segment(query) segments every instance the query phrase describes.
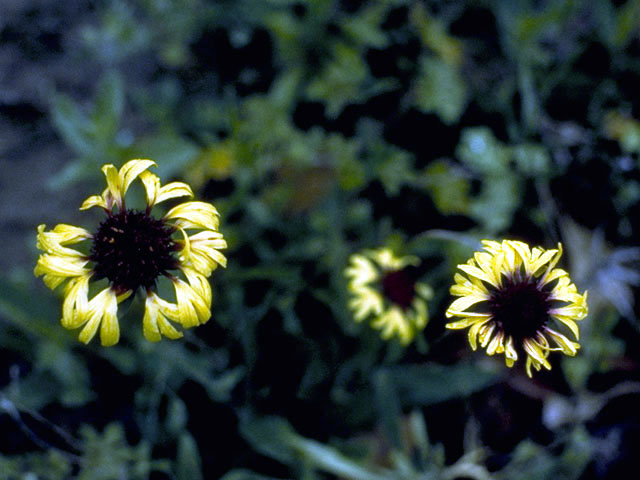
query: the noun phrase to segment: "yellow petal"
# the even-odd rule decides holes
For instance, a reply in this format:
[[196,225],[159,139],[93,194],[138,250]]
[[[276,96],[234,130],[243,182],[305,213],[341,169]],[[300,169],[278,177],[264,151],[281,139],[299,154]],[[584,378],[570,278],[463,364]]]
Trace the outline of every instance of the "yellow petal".
[[354,318],[358,323],[371,314],[378,315],[382,314],[384,309],[383,304],[383,300],[380,294],[376,291],[369,287],[364,286],[353,289],[350,289],[355,296],[353,299],[351,299],[348,305],[350,309],[354,310]]
[[188,229],[192,228],[213,230],[217,230],[219,223],[217,210],[210,204],[204,202],[192,201],[178,205],[167,212],[165,219],[176,219],[175,223],[176,227]]
[[43,254],[39,256],[34,272],[35,277],[44,275],[43,279],[46,285],[52,290],[69,278],[77,277],[88,274],[90,270],[84,267],[89,261],[78,257]]
[[193,268],[200,273],[208,277],[219,264],[226,268],[227,261],[225,256],[216,249],[226,248],[227,244],[220,233],[208,230],[200,232],[189,237],[183,229],[180,229],[184,237],[183,246],[181,253],[180,260],[186,265]]
[[574,304],[566,306],[550,309],[549,312],[552,315],[558,318],[562,317],[569,318],[573,320],[581,320],[585,318],[587,314],[587,310],[586,303],[581,304]]
[[546,368],[550,370],[551,366],[547,360],[545,354],[538,345],[536,345],[533,341],[529,339],[525,339],[523,342],[523,348],[528,355],[537,363],[542,365]]
[[509,245],[505,245],[505,248],[503,249],[504,257],[504,262],[506,271],[510,273],[515,273],[519,267],[520,263],[520,258],[516,255],[516,251]]
[[96,206],[100,207],[106,210],[108,208],[107,203],[104,197],[99,195],[94,195],[87,198],[81,205],[80,210],[86,210]]
[[502,285],[502,277],[503,273],[505,273],[503,268],[505,255],[502,251],[493,256],[489,264],[486,265],[485,268],[487,272],[492,278],[494,283],[500,286]]
[[147,206],[151,207],[156,204],[156,200],[160,189],[160,181],[159,177],[152,173],[147,171],[142,171],[139,177],[145,189]]
[[427,284],[420,282],[415,283],[415,288],[417,296],[425,300],[430,300],[434,297],[434,292],[431,286]]
[[549,270],[541,277],[540,281],[541,285],[545,285],[559,278],[567,277],[570,275],[565,270],[558,268]]
[[468,317],[463,319],[448,323],[445,326],[445,328],[450,329],[463,329],[471,326],[476,323],[482,323],[489,319],[487,318]]
[[497,253],[498,251],[502,251],[502,245],[498,242],[490,240],[484,239],[485,240],[481,240],[481,242],[486,250],[493,254]]
[[411,311],[407,313],[408,318],[417,330],[421,330],[427,325],[429,318],[428,312],[427,303],[419,297],[416,297],[412,303],[412,307]]
[[564,354],[571,356],[575,356],[577,352],[580,347],[579,343],[574,342],[570,341],[567,337],[547,327],[543,327],[545,332],[549,335],[562,350]]
[[88,306],[88,319],[78,338],[82,343],[88,343],[95,335],[100,326],[101,345],[105,346],[111,346],[117,343],[119,339],[119,327],[117,317],[117,310],[118,298],[115,292],[108,286],[90,300]]
[[557,248],[557,254],[549,263],[548,269],[549,271],[553,269],[558,262],[561,257],[563,253],[563,248],[562,244],[558,241]]
[[540,364],[536,362],[533,361],[532,357],[528,356],[527,355],[526,364],[526,371],[529,378],[532,378],[531,366],[534,365],[534,367],[538,372],[540,369]]
[[84,327],[81,331],[78,337],[79,341],[83,343],[88,344],[92,340],[95,335],[100,324],[101,318],[100,314],[96,312],[89,317]]
[[177,311],[175,315],[171,312],[167,312],[171,319],[180,323],[186,328],[190,328],[206,322],[210,318],[211,314],[209,307],[203,298],[193,290],[191,286],[185,282],[179,279],[173,279],[172,281],[175,289],[177,302]]
[[490,320],[486,318],[484,321],[480,321],[472,325],[469,329],[468,334],[468,339],[471,347],[474,352],[477,348],[477,335],[479,330],[484,324]]
[[144,336],[148,341],[155,342],[160,341],[163,335],[171,339],[176,339],[180,338],[184,335],[174,328],[169,322],[167,312],[175,317],[177,313],[177,305],[165,301],[158,297],[155,293],[151,292],[147,297],[145,303],[145,311],[143,319],[143,332]]
[[173,182],[168,184],[167,184],[160,189],[157,199],[156,198],[156,203],[160,203],[173,198],[177,198],[185,196],[192,197],[193,193],[190,187],[186,183],[180,182]]
[[187,278],[188,282],[191,287],[207,304],[207,308],[209,308],[211,304],[212,298],[212,293],[211,286],[209,282],[205,276],[189,268],[180,268]]
[[518,254],[522,262],[525,266],[525,269],[530,264],[531,254],[530,248],[526,243],[518,241],[509,240],[505,240],[502,244],[507,244],[515,250]]
[[385,270],[400,270],[409,265],[419,265],[419,259],[414,256],[398,256],[389,248],[385,247],[375,250],[368,250],[363,253]]
[[510,335],[505,343],[505,360],[508,367],[510,367],[518,360],[518,355],[513,344],[513,339]]
[[447,317],[454,316],[461,316],[466,314],[465,310],[471,306],[483,301],[487,301],[489,299],[489,295],[479,295],[476,294],[472,295],[468,295],[454,300],[448,309],[446,313]]
[[413,339],[414,333],[403,313],[396,307],[392,307],[383,314],[375,318],[372,322],[372,327],[381,330],[381,337],[384,339],[388,339],[396,335],[402,344],[407,344]]
[[61,224],[57,225],[52,231],[44,231],[46,225],[42,224],[37,227],[37,248],[51,254],[56,254],[61,256],[82,257],[85,255],[73,249],[64,246],[67,245],[78,243],[83,241],[92,237],[90,233],[84,229],[70,225]]
[[501,353],[505,350],[502,344],[503,336],[503,332],[498,332],[493,338],[486,348],[486,353],[491,356],[496,353]]
[[134,159],[125,163],[121,168],[118,174],[119,190],[122,196],[125,195],[131,183],[144,171],[151,167],[157,165],[154,161],[146,159]]
[[477,265],[484,270],[483,266],[489,266],[494,256],[495,255],[493,255],[489,253],[480,251],[481,252],[475,252],[474,254],[474,258]]
[[499,285],[493,277],[493,275],[489,275],[483,270],[473,265],[469,264],[459,264],[458,268],[468,274],[478,279],[486,282],[492,285],[498,289]]
[[61,323],[64,328],[71,329],[77,328],[87,321],[88,309],[88,286],[91,275],[85,275],[72,280],[67,284],[65,298],[63,304],[63,311]]
[[109,303],[108,303],[102,320],[100,332],[100,338],[102,346],[112,346],[118,343],[120,334],[119,330],[119,326],[117,318],[117,300],[116,302],[115,294]]
[[122,192],[120,189],[120,182],[117,169],[113,164],[107,164],[102,166],[102,170],[106,178],[107,184],[107,188],[108,192],[111,196],[116,202],[120,208],[122,208],[123,196]]
[[547,250],[545,251],[541,249],[536,247],[533,254],[531,263],[527,266],[525,265],[526,270],[533,275],[552,259],[559,252],[554,249]]
[[482,282],[474,278],[473,279],[468,279],[459,273],[455,273],[454,278],[455,284],[450,287],[450,293],[455,296],[462,296],[472,294],[487,295],[488,297],[489,292]]
[[350,265],[345,270],[345,275],[350,279],[350,283],[355,286],[368,284],[378,279],[379,275],[371,260],[360,254],[353,254],[350,258]]
[[480,346],[485,349],[492,337],[492,334],[496,328],[496,324],[494,322],[490,322],[485,324],[479,328],[478,333],[478,338],[480,342]]

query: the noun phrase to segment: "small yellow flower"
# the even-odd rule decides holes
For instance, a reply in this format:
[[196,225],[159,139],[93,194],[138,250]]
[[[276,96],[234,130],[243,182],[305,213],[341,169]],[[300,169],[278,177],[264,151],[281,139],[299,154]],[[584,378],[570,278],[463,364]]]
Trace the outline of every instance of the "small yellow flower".
[[485,252],[477,252],[466,263],[458,266],[466,275],[455,273],[455,283],[450,290],[451,295],[460,297],[453,302],[445,313],[448,318],[461,317],[445,326],[450,329],[460,329],[469,328],[468,337],[472,349],[476,350],[478,342],[488,355],[504,353],[506,365],[510,368],[522,356],[526,357],[526,372],[531,378],[531,365],[538,371],[543,367],[552,369],[547,359],[550,351],[560,351],[569,356],[574,356],[581,345],[551,327],[553,319],[564,325],[579,339],[579,329],[576,322],[585,318],[588,311],[586,290],[581,296],[565,270],[555,267],[562,254],[562,245],[558,242],[558,248],[547,250],[537,247],[531,249],[526,243],[510,240],[499,242],[483,240]]
[[348,305],[354,313],[354,318],[358,323],[370,317],[372,327],[380,330],[382,339],[389,339],[396,336],[404,346],[413,340],[417,332],[423,329],[428,321],[427,300],[431,298],[433,293],[428,285],[415,281],[408,267],[417,265],[420,261],[414,256],[397,257],[388,247],[375,250],[366,250],[361,253],[350,255],[350,265],[345,269],[345,274],[349,280],[348,287],[352,297]]
[[[226,259],[219,250],[226,248],[226,243],[218,229],[218,213],[212,205],[203,202],[191,201],[176,205],[159,219],[151,215],[152,207],[169,199],[193,196],[190,186],[180,181],[161,186],[159,178],[147,170],[156,163],[148,160],[135,159],[125,163],[119,170],[111,164],[101,167],[108,185],[101,195],[89,196],[79,209],[84,210],[97,206],[105,210],[106,216],[93,234],[82,228],[64,224],[56,225],[53,230],[45,231],[45,225],[38,226],[37,247],[44,252],[39,258],[33,274],[43,277],[45,283],[51,290],[64,283],[64,296],[61,324],[68,329],[81,328],[79,340],[87,344],[100,329],[101,345],[110,346],[119,341],[118,304],[131,295],[141,290],[145,296],[145,310],[143,320],[143,334],[148,341],[159,341],[163,335],[171,339],[181,338],[183,334],[174,327],[173,322],[187,328],[204,323],[211,317],[211,288],[207,278],[218,265],[226,266]],[[146,209],[142,211],[125,208],[125,194],[135,179],[140,179],[146,194]],[[161,299],[156,291],[157,280],[162,276],[168,278],[175,290],[176,303]],[[106,279],[109,285],[89,299],[91,280]],[[68,246],[90,241],[89,253],[84,253]]]

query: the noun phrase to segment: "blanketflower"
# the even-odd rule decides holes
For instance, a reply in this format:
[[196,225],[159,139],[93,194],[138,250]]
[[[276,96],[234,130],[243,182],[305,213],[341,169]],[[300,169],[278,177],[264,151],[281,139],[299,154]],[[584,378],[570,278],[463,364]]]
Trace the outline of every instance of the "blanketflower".
[[[150,214],[155,205],[176,198],[193,196],[191,188],[183,182],[173,182],[162,186],[159,178],[147,170],[156,164],[152,160],[137,159],[126,162],[119,170],[111,163],[102,167],[108,187],[99,195],[92,195],[82,203],[81,211],[100,206],[107,215],[94,233],[73,225],[59,224],[47,232],[44,225],[38,225],[37,247],[44,252],[39,257],[33,274],[43,277],[45,284],[52,289],[64,284],[64,295],[61,324],[68,329],[81,328],[78,339],[87,344],[100,329],[101,345],[110,346],[119,342],[118,304],[131,295],[140,291],[144,296],[143,334],[148,341],[159,341],[163,335],[175,340],[183,335],[172,323],[188,328],[205,323],[211,316],[212,291],[207,278],[218,265],[226,266],[226,257],[218,250],[226,248],[226,243],[218,229],[220,215],[212,205],[197,201],[190,201],[176,205],[159,219]],[[136,178],[142,182],[146,196],[146,210],[126,208],[125,195]],[[171,282],[175,291],[175,301],[168,301],[158,296],[157,281],[164,276]],[[100,279],[106,279],[108,285],[90,298],[90,286]],[[85,253],[68,246],[88,242]]]
[[349,280],[348,287],[352,297],[348,305],[353,312],[355,321],[360,322],[369,317],[373,328],[380,330],[382,339],[389,339],[395,336],[405,345],[413,340],[417,332],[423,329],[428,321],[427,301],[433,294],[429,286],[415,280],[407,267],[418,265],[419,261],[417,257],[410,256],[398,257],[389,247],[374,250],[366,250],[361,253],[351,255],[349,265],[345,270],[345,274]]
[[565,270],[555,267],[562,254],[562,246],[559,242],[557,249],[530,248],[526,243],[510,240],[499,242],[483,240],[484,252],[476,252],[472,258],[457,267],[467,275],[455,274],[455,283],[450,290],[451,295],[460,297],[453,302],[446,312],[446,316],[461,318],[446,325],[449,329],[469,329],[468,338],[471,348],[476,351],[478,342],[488,355],[504,353],[506,365],[511,368],[519,358],[526,357],[526,371],[530,378],[532,365],[538,372],[542,366],[551,370],[551,365],[547,359],[551,351],[559,351],[570,356],[575,356],[580,346],[555,328],[554,322],[563,325],[571,331],[575,339],[579,340],[579,329],[576,322],[585,318],[588,312],[587,292],[580,294]]

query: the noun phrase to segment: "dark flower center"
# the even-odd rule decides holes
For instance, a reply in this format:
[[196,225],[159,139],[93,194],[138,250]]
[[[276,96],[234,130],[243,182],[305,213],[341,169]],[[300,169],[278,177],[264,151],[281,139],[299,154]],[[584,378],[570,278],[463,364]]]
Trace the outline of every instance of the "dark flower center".
[[531,278],[519,279],[512,279],[505,277],[501,288],[494,291],[488,301],[490,312],[494,320],[507,336],[512,336],[517,345],[525,338],[534,338],[538,330],[548,322],[551,305],[549,298],[549,292],[541,289],[535,279]]
[[133,210],[126,210],[110,215],[102,222],[94,235],[90,258],[95,264],[94,270],[97,278],[107,278],[119,293],[141,287],[149,288],[154,285],[157,277],[177,267],[178,262],[173,253],[178,249],[171,236],[175,229],[161,220],[155,219],[146,213]]
[[397,271],[392,271],[384,274],[382,281],[383,295],[389,300],[404,309],[408,309],[411,305],[415,296],[415,281],[410,274],[403,270],[399,270]]

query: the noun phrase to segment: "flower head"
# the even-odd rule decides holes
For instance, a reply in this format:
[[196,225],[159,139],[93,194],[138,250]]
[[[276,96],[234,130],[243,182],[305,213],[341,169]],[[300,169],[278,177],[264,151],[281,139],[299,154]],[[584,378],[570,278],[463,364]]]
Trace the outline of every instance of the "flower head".
[[[171,322],[186,328],[204,323],[210,318],[211,290],[207,278],[218,265],[226,266],[226,259],[219,250],[227,247],[222,235],[218,230],[218,213],[211,204],[189,200],[174,207],[158,219],[150,213],[155,205],[170,199],[193,196],[190,187],[180,181],[161,186],[159,178],[148,170],[156,162],[137,159],[125,163],[119,170],[111,164],[101,167],[108,185],[101,195],[89,196],[79,209],[101,207],[107,215],[93,233],[79,227],[63,224],[56,225],[53,230],[45,231],[45,225],[38,226],[37,247],[44,252],[39,257],[33,274],[43,277],[45,283],[51,290],[64,283],[64,297],[61,324],[68,329],[81,328],[79,340],[87,344],[100,329],[101,344],[105,346],[115,345],[119,341],[118,304],[131,295],[141,291],[145,297],[145,310],[143,320],[143,334],[150,341],[159,341],[162,335],[175,340],[183,335]],[[137,210],[125,207],[125,193],[137,178],[143,184],[146,196],[146,210]],[[164,300],[157,293],[157,281],[164,276],[174,285],[175,302]],[[89,299],[91,282],[105,278],[108,286]],[[85,242],[90,243],[83,253],[68,246]]]
[[352,295],[349,305],[357,322],[370,318],[372,327],[381,330],[381,338],[388,339],[395,336],[404,344],[410,343],[417,332],[425,327],[428,321],[427,300],[432,297],[432,290],[428,285],[415,281],[408,268],[417,264],[419,260],[413,256],[398,257],[388,247],[375,250],[366,250],[361,253],[351,255],[350,264],[344,271],[349,280],[348,287]]
[[585,318],[587,314],[587,292],[579,294],[566,271],[555,267],[562,254],[562,245],[558,243],[558,248],[547,250],[537,247],[532,249],[523,242],[508,240],[500,242],[483,240],[485,252],[477,252],[466,263],[458,266],[466,275],[455,273],[455,283],[450,290],[452,295],[460,297],[453,302],[445,313],[448,318],[461,317],[445,326],[450,329],[460,329],[469,328],[468,335],[470,345],[474,351],[478,343],[490,355],[504,353],[506,365],[510,367],[522,356],[526,357],[526,372],[531,378],[531,365],[538,371],[542,366],[551,370],[547,357],[551,351],[559,351],[573,357],[581,346],[555,329],[554,320],[567,327],[578,341],[579,330],[576,322]]

